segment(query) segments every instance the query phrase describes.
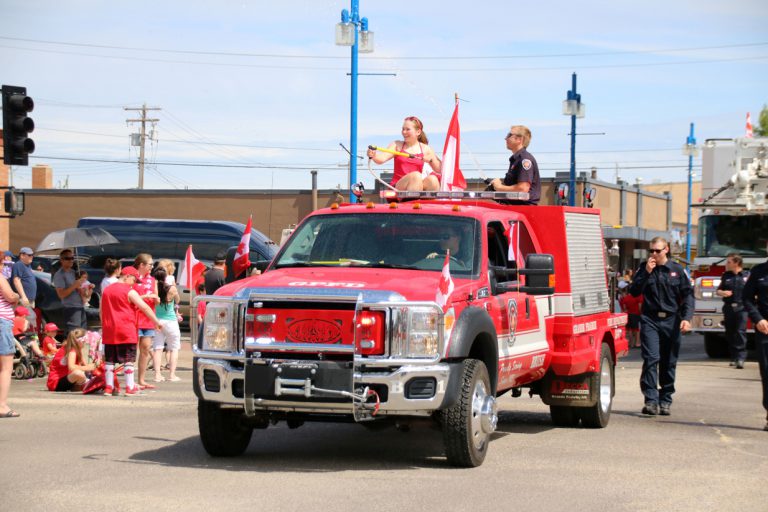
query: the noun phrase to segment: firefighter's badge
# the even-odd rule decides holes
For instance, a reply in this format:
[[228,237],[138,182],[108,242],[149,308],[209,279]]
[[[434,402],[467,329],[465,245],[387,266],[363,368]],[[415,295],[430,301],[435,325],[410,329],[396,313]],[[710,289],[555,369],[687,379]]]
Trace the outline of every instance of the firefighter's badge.
[[522,162],[522,166],[525,171],[530,170],[532,166],[532,161],[529,159],[523,159]]

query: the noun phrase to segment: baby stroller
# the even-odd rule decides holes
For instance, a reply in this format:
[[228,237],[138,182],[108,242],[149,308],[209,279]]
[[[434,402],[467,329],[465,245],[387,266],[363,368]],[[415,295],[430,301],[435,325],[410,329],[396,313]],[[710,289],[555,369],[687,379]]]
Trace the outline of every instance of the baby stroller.
[[36,341],[36,337],[25,334],[20,336],[17,340],[16,351],[14,356],[13,377],[18,380],[27,379],[36,377],[41,378],[46,376],[48,372],[47,366],[44,359],[36,355],[29,346],[31,342]]

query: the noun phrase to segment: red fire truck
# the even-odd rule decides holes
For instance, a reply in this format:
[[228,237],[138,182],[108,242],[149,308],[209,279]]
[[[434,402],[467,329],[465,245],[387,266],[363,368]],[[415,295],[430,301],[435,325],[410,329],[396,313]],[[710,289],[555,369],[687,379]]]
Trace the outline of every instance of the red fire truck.
[[426,418],[441,427],[448,463],[469,468],[483,463],[497,422],[497,397],[505,393],[520,397],[524,387],[548,404],[555,425],[605,428],[610,418],[616,359],[628,351],[624,330],[627,315],[611,313],[599,212],[593,209],[547,206],[504,206],[488,200],[523,198],[528,194],[489,192],[400,192],[394,202],[336,205],[316,211],[304,219],[262,275],[228,284],[214,295],[197,298],[207,303],[203,325],[193,325],[194,377],[201,440],[208,453],[215,456],[237,456],[247,448],[253,431],[284,420],[292,429],[308,421],[392,422],[401,425]]
[[[693,330],[704,334],[706,353],[713,358],[728,357],[728,347],[725,339],[722,309],[723,301],[715,294],[725,269],[724,263],[728,254],[737,252],[743,257],[746,270],[765,260],[768,235],[768,207],[765,202],[768,191],[768,138],[714,139],[705,141],[702,154],[702,195],[705,199],[694,207],[702,208],[698,226],[697,253],[692,266],[692,276],[694,280],[695,308],[693,320]],[[749,337],[754,332],[750,323],[748,327]]]

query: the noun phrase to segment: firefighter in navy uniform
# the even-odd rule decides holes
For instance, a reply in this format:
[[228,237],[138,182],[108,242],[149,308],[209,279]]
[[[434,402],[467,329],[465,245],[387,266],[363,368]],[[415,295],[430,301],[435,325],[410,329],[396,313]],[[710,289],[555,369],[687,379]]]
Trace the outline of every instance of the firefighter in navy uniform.
[[[764,430],[768,432],[768,261],[767,261],[752,268],[750,274],[743,291],[743,300],[744,306],[755,327],[755,337],[758,361],[762,385],[762,402],[767,414]],[[766,252],[768,252],[768,244],[766,244]]]
[[694,302],[690,280],[683,267],[668,258],[669,243],[662,237],[655,237],[650,244],[650,255],[646,263],[638,269],[629,288],[629,293],[636,297],[642,295],[644,300],[641,317],[641,348],[643,363],[640,385],[645,401],[642,413],[649,415],[669,415],[674,391],[675,375],[681,340],[681,333],[690,331]]
[[498,200],[500,204],[523,205],[537,205],[540,199],[541,191],[541,185],[539,171],[536,159],[526,150],[531,140],[531,132],[526,126],[516,125],[511,127],[510,132],[505,136],[506,146],[513,154],[509,160],[509,168],[503,180],[499,178],[492,180],[489,185],[489,189],[497,191],[512,192],[526,192],[530,195],[528,201],[510,200]]
[[747,312],[741,300],[746,278],[742,266],[743,261],[740,255],[733,253],[726,258],[726,272],[722,275],[721,282],[716,292],[723,300],[724,325],[731,356],[731,365],[743,370],[747,354],[746,341]]

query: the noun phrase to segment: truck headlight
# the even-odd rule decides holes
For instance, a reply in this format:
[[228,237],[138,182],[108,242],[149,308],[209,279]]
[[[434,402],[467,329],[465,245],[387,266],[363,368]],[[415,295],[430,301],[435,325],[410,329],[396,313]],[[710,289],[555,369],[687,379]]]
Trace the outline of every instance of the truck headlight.
[[223,351],[234,351],[233,334],[234,321],[233,318],[233,303],[225,303],[209,302],[207,305],[204,323],[202,346],[202,350]]
[[392,355],[408,358],[427,358],[431,359],[437,357],[439,352],[439,313],[437,309],[430,307],[418,307],[401,308],[394,316],[395,324],[393,331],[393,347],[399,347],[399,354],[392,353]]
[[697,299],[714,299],[718,298],[715,292],[719,286],[721,281],[719,277],[702,277],[697,279],[696,279],[694,287],[694,297]]

